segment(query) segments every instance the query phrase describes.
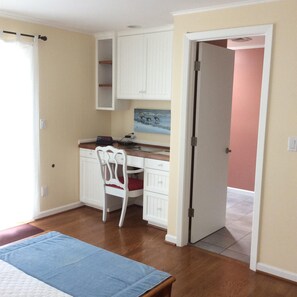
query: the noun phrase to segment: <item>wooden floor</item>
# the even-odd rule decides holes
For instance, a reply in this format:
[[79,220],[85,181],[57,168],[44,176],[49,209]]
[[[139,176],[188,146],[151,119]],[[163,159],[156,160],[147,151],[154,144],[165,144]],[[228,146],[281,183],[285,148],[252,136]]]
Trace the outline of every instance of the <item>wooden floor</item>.
[[152,266],[160,270],[166,271],[176,277],[176,281],[173,285],[173,297],[243,297],[251,296],[276,297],[297,297],[297,285],[268,276],[250,271],[248,265],[226,257],[210,253],[195,247],[189,246],[181,248],[169,244],[164,241],[166,232],[147,225],[142,219],[142,208],[135,206],[127,208],[127,213],[123,228],[118,228],[119,212],[110,213],[105,224],[101,222],[101,211],[86,207],[81,208],[39,220],[31,224],[46,230],[55,230],[116,253]]

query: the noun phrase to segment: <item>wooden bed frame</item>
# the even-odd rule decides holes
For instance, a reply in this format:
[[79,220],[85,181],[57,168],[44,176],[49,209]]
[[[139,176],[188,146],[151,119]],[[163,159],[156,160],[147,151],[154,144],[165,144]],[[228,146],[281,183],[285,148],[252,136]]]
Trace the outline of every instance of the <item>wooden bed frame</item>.
[[167,279],[163,282],[143,295],[143,297],[171,297],[172,285],[175,280],[175,278],[171,276],[171,277]]

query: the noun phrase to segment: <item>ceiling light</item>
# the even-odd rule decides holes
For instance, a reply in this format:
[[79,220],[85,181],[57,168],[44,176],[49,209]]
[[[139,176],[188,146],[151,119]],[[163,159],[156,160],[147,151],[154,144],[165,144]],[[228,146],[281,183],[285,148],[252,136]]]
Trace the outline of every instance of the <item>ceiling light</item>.
[[127,28],[133,29],[140,28],[142,27],[139,25],[128,25]]

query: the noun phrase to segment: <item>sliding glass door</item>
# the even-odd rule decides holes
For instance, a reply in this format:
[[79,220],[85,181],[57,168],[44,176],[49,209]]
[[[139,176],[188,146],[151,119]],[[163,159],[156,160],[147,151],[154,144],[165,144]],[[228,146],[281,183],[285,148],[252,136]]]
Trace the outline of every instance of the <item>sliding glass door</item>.
[[39,153],[38,120],[38,90],[37,55],[37,45],[32,42],[26,42],[18,40],[4,40],[2,35],[0,39],[0,153],[0,230],[32,220],[38,209],[39,188],[38,183]]

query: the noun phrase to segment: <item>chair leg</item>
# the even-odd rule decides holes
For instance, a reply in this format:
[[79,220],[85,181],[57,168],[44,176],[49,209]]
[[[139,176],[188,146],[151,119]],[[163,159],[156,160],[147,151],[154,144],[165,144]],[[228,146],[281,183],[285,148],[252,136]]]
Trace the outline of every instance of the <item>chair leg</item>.
[[128,196],[127,196],[123,198],[122,208],[120,220],[119,225],[119,227],[122,227],[123,225],[124,220],[126,212],[128,201]]
[[107,212],[107,194],[104,194],[103,202],[103,206],[102,221],[105,222],[106,222]]

